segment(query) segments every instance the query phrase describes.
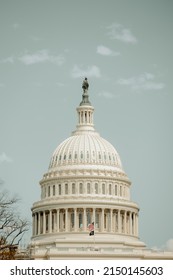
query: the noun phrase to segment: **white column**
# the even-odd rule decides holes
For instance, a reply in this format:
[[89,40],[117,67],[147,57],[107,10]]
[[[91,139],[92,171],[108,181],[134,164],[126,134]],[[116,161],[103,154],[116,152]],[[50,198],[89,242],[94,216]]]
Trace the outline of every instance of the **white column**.
[[37,235],[38,234],[37,229],[38,229],[37,226],[37,213],[35,213],[35,235]]
[[124,232],[126,235],[127,231],[127,212],[125,210],[124,215]]
[[131,211],[129,216],[130,228],[130,235],[132,235],[132,213]]
[[46,218],[45,211],[43,211],[43,234],[45,234],[46,230]]
[[57,209],[56,218],[56,231],[59,232],[59,209]]
[[136,215],[136,235],[137,237],[139,233],[138,232],[138,212]]
[[41,221],[40,212],[38,212],[38,236],[40,233],[40,225]]
[[93,213],[92,222],[94,222],[94,228],[95,226],[95,208],[93,208]]
[[121,223],[120,210],[118,210],[118,233],[121,233]]
[[68,208],[66,208],[65,211],[65,230],[67,233],[68,229]]
[[113,226],[112,228],[113,223],[112,214],[113,214],[113,210],[111,208],[110,211],[110,232],[114,231],[112,230]]
[[101,232],[104,232],[104,208],[102,208],[101,219]]
[[49,213],[49,233],[52,233],[52,210],[50,210]]
[[74,212],[74,229],[76,233],[77,230],[77,209],[75,207]]
[[133,235],[136,235],[136,215],[137,214],[133,213]]
[[83,231],[86,231],[86,208],[84,208],[83,216],[84,214],[83,221]]
[[34,213],[32,216],[32,236],[34,236]]

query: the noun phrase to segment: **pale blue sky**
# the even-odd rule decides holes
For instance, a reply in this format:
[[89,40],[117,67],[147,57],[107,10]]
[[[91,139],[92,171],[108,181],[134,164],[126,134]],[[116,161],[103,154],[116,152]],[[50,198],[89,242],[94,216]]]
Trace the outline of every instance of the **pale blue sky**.
[[132,182],[132,198],[140,207],[140,238],[149,246],[162,248],[169,239],[173,239],[173,224],[172,220],[173,208],[173,177],[172,166],[173,150],[172,146],[173,140],[173,80],[172,76],[173,70],[172,52],[173,48],[172,22],[173,14],[173,1],[165,0],[109,0],[81,1],[39,0],[35,1],[17,0],[0,0],[0,151],[0,177],[4,187],[12,193],[16,193],[20,196],[22,201],[20,207],[22,214],[31,220],[31,214],[30,210],[32,203],[38,200],[40,195],[39,182],[47,170],[52,153],[59,143],[70,135],[75,128],[77,122],[76,109],[81,100],[81,84],[84,76],[88,77],[90,85],[90,99],[95,109],[95,126],[100,135],[109,141],[114,145],[120,156],[125,170]]

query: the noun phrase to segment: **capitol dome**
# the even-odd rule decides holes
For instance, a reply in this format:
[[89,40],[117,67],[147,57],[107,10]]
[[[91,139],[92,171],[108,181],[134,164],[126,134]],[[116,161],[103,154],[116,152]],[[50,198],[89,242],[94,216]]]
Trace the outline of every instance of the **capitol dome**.
[[90,132],[86,131],[79,134],[75,133],[64,141],[58,146],[54,152],[50,162],[49,170],[56,170],[68,165],[70,169],[74,165],[82,165],[84,164],[89,166],[87,167],[96,166],[102,168],[110,168],[121,171],[122,170],[122,166],[120,158],[117,152],[113,146],[106,140],[101,137],[98,133],[92,131]]
[[[33,258],[38,259],[53,258],[51,259],[66,258],[86,258],[92,255],[93,259],[98,256],[105,258],[106,254],[115,256],[117,248],[125,249],[134,248],[140,249],[145,247],[144,243],[139,240],[138,233],[138,219],[139,207],[135,202],[131,201],[130,192],[131,182],[122,167],[120,158],[115,148],[108,141],[101,137],[94,127],[93,117],[94,109],[89,100],[88,87],[89,87],[87,79],[84,79],[83,88],[82,100],[77,108],[78,123],[71,136],[58,145],[51,158],[48,170],[43,176],[40,182],[41,192],[41,199],[33,204],[32,210],[33,224],[32,240],[31,245]],[[89,233],[90,224],[94,225],[94,245],[98,248],[92,254],[91,237]]]

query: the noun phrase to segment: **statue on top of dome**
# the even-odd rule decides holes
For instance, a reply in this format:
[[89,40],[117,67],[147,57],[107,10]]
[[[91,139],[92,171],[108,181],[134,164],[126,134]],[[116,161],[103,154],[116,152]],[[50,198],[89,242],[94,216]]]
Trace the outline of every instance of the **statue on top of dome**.
[[88,91],[89,85],[87,78],[85,76],[85,78],[83,82],[82,86],[84,93],[87,91]]

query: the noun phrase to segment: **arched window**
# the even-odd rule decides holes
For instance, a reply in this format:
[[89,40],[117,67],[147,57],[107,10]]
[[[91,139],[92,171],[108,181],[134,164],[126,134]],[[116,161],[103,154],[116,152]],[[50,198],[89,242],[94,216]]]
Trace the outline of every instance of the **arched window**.
[[79,185],[79,194],[83,194],[83,184],[81,182]]
[[115,196],[117,196],[117,185],[115,185]]
[[122,186],[120,186],[120,196],[122,196]]
[[95,183],[95,194],[98,194],[98,183]]
[[68,193],[68,184],[66,182],[65,187],[65,195],[69,194]]
[[55,196],[55,185],[53,185],[53,196]]
[[48,196],[50,196],[50,186],[48,186]]
[[87,183],[87,194],[90,194],[91,192],[91,188],[90,183]]
[[112,186],[113,185],[109,184],[109,195],[113,194],[112,193],[111,190]]
[[61,185],[60,183],[58,187],[59,189],[59,194],[60,196],[62,192],[61,189]]
[[105,184],[103,182],[102,187],[102,194],[105,194]]
[[75,183],[72,183],[72,194],[75,194]]

